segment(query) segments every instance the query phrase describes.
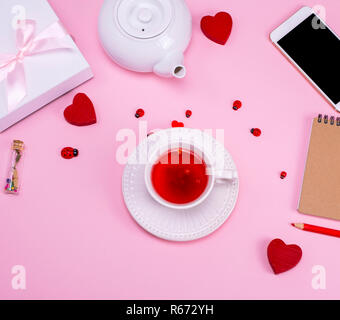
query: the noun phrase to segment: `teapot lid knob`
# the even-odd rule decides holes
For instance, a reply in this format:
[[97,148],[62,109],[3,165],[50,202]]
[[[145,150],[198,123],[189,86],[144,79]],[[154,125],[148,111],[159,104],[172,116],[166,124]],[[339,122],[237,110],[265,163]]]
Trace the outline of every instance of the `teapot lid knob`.
[[129,35],[136,38],[145,39],[156,37],[167,29],[173,17],[174,8],[171,0],[121,0],[116,12],[118,22],[121,28]]
[[141,22],[146,23],[150,22],[152,18],[152,11],[147,8],[143,8],[139,11],[138,18]]

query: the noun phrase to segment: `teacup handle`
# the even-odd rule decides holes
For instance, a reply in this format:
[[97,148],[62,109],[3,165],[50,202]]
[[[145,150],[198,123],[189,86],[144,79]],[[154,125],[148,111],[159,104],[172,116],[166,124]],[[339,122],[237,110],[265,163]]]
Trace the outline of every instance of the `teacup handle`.
[[216,171],[215,174],[215,181],[218,183],[225,183],[226,180],[233,180],[238,178],[238,174],[236,170],[235,170],[229,169],[231,170]]

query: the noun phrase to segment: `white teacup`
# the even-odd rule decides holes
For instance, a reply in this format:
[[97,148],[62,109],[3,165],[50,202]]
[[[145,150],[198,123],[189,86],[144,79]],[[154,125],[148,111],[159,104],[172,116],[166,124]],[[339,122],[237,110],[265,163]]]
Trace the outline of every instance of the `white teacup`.
[[[238,178],[237,171],[235,170],[217,170],[214,166],[214,162],[210,155],[202,150],[202,148],[194,145],[183,142],[181,142],[176,145],[172,144],[165,144],[159,147],[153,154],[149,155],[147,163],[145,167],[145,181],[147,189],[151,196],[159,203],[164,206],[174,209],[187,209],[192,208],[202,203],[206,199],[207,199],[213,188],[215,183],[224,183],[229,180],[236,179]],[[177,148],[181,148],[185,150],[193,151],[199,158],[203,159],[206,165],[208,178],[208,183],[203,193],[195,200],[191,202],[183,204],[178,204],[167,201],[158,194],[153,185],[151,177],[152,173],[152,169],[162,155],[171,150],[175,149]]]

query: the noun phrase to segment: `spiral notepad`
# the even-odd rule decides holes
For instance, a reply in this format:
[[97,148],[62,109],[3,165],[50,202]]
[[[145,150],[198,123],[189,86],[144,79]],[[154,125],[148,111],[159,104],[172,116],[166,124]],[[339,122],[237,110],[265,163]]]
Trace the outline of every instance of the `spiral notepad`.
[[331,117],[319,115],[313,122],[308,153],[303,182],[298,208],[299,212],[322,217],[340,220],[340,117]]

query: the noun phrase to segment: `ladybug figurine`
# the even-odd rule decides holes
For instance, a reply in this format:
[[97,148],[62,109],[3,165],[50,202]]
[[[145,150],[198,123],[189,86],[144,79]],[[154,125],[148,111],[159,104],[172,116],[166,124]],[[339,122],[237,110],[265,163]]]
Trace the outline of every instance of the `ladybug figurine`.
[[280,174],[280,178],[283,179],[285,179],[287,175],[288,174],[284,171],[283,170]]
[[253,128],[249,131],[256,137],[259,137],[261,134],[261,130],[258,128]]
[[242,102],[240,100],[236,100],[235,102],[234,100],[233,106],[233,110],[237,111],[239,109],[242,107]]
[[61,156],[65,159],[71,159],[78,156],[79,152],[78,149],[73,148],[69,147],[65,147],[67,148],[63,148],[61,152]]
[[143,109],[139,108],[139,110],[138,108],[135,114],[135,117],[138,118],[139,118],[144,116],[145,112]]

